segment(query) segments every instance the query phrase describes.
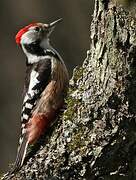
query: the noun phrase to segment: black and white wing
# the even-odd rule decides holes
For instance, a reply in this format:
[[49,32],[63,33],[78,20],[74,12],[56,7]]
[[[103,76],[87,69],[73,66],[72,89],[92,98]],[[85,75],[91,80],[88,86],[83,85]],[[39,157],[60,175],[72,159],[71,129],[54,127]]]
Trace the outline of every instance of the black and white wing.
[[28,77],[26,77],[30,80],[26,81],[25,90],[26,92],[24,98],[22,110],[22,123],[21,134],[19,142],[19,146],[17,155],[13,171],[13,173],[19,170],[20,168],[23,164],[26,153],[27,147],[29,142],[28,141],[26,132],[25,125],[29,120],[30,117],[36,104],[38,99],[39,99],[41,94],[49,82],[51,78],[51,59],[44,59],[34,65],[33,66],[33,67],[29,69]]
[[[28,121],[31,116],[33,110],[35,106],[37,101],[40,97],[41,94],[49,82],[51,77],[51,59],[45,59],[47,60],[42,60],[34,65],[30,71],[29,73],[28,71],[28,77],[26,77],[26,82],[25,87],[24,87],[26,92],[24,98],[23,103],[21,116],[21,120],[22,124],[28,122]],[[29,80],[29,84],[28,86],[28,82]]]

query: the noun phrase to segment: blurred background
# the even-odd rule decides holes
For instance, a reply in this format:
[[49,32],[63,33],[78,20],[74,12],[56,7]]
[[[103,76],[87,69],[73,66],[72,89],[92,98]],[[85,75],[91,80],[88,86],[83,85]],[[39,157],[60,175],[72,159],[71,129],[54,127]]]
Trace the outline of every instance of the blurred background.
[[63,58],[68,68],[71,76],[73,68],[77,65],[81,65],[83,61],[86,57],[86,52],[89,48],[90,24],[92,17],[93,10],[94,6],[94,2],[89,0],[67,0],[69,1],[59,0],[56,1],[52,0],[25,0],[21,1],[13,0],[0,0],[0,20],[1,24],[0,37],[0,85],[1,83],[0,92],[0,157],[0,174],[8,170],[9,165],[14,162],[16,154],[20,129],[20,115],[22,99],[22,89],[24,80],[25,68],[25,57],[23,53],[19,47],[15,43],[14,37],[19,29],[30,23],[35,22],[41,22],[46,23],[51,22],[59,18],[63,17],[63,22],[56,27],[55,31],[52,35],[51,40],[53,47],[56,48]]

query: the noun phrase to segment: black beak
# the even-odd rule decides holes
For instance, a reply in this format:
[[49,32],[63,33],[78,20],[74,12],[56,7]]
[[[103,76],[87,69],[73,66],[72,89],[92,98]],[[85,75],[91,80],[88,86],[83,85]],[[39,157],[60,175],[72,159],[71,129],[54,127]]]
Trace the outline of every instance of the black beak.
[[62,21],[62,18],[59,19],[49,24],[44,24],[46,31],[48,28],[48,36],[50,36],[50,35],[53,31],[56,25],[57,24]]
[[62,21],[62,18],[59,19],[49,24],[49,28],[53,28],[51,27],[57,26],[55,25]]

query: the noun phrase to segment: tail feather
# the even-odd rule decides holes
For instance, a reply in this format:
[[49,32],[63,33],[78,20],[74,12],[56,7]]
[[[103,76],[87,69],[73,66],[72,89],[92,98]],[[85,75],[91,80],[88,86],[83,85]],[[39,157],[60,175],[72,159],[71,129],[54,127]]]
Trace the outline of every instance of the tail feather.
[[12,173],[14,173],[18,171],[21,167],[23,165],[27,150],[28,144],[28,140],[25,134],[22,138],[22,142],[19,147],[18,150],[16,159],[13,169]]
[[3,176],[2,180],[9,180],[15,175],[17,171],[19,171],[22,166],[23,165],[27,150],[28,144],[28,139],[25,134],[22,138],[22,141],[18,149],[17,155],[14,165],[13,170],[9,172]]

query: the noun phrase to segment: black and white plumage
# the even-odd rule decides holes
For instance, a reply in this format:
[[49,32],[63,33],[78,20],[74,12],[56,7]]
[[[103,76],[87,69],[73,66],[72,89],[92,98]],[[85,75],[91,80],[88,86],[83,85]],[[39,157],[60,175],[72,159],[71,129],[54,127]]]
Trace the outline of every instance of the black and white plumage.
[[20,143],[22,142],[22,138],[25,131],[25,124],[27,123],[33,112],[37,102],[40,97],[41,94],[51,79],[51,57],[46,58],[46,54],[44,59],[32,65],[28,65],[27,70],[25,87],[24,88],[24,98],[22,108],[21,118],[22,128],[22,134],[20,138]]
[[25,82],[24,89],[24,98],[22,107],[21,120],[22,127],[21,128],[21,132],[18,151],[17,156],[12,173],[12,174],[18,171],[22,166],[27,152],[27,148],[29,144],[33,144],[40,136],[46,129],[51,120],[55,117],[55,114],[58,110],[63,104],[65,95],[67,91],[69,78],[68,77],[68,73],[65,65],[62,59],[58,53],[51,46],[49,42],[49,36],[54,28],[55,24],[61,20],[59,20],[50,24],[46,24],[38,23],[31,24],[20,30],[16,36],[16,41],[22,48],[24,52],[27,57],[27,61],[26,65],[27,65]]
[[51,56],[49,59],[49,56],[46,60],[46,58],[38,62],[33,65],[28,65],[27,70],[26,79],[26,83],[24,89],[24,97],[22,109],[21,121],[25,123],[30,117],[33,109],[36,103],[37,99],[39,99],[40,95],[47,85],[49,81],[51,78]]

